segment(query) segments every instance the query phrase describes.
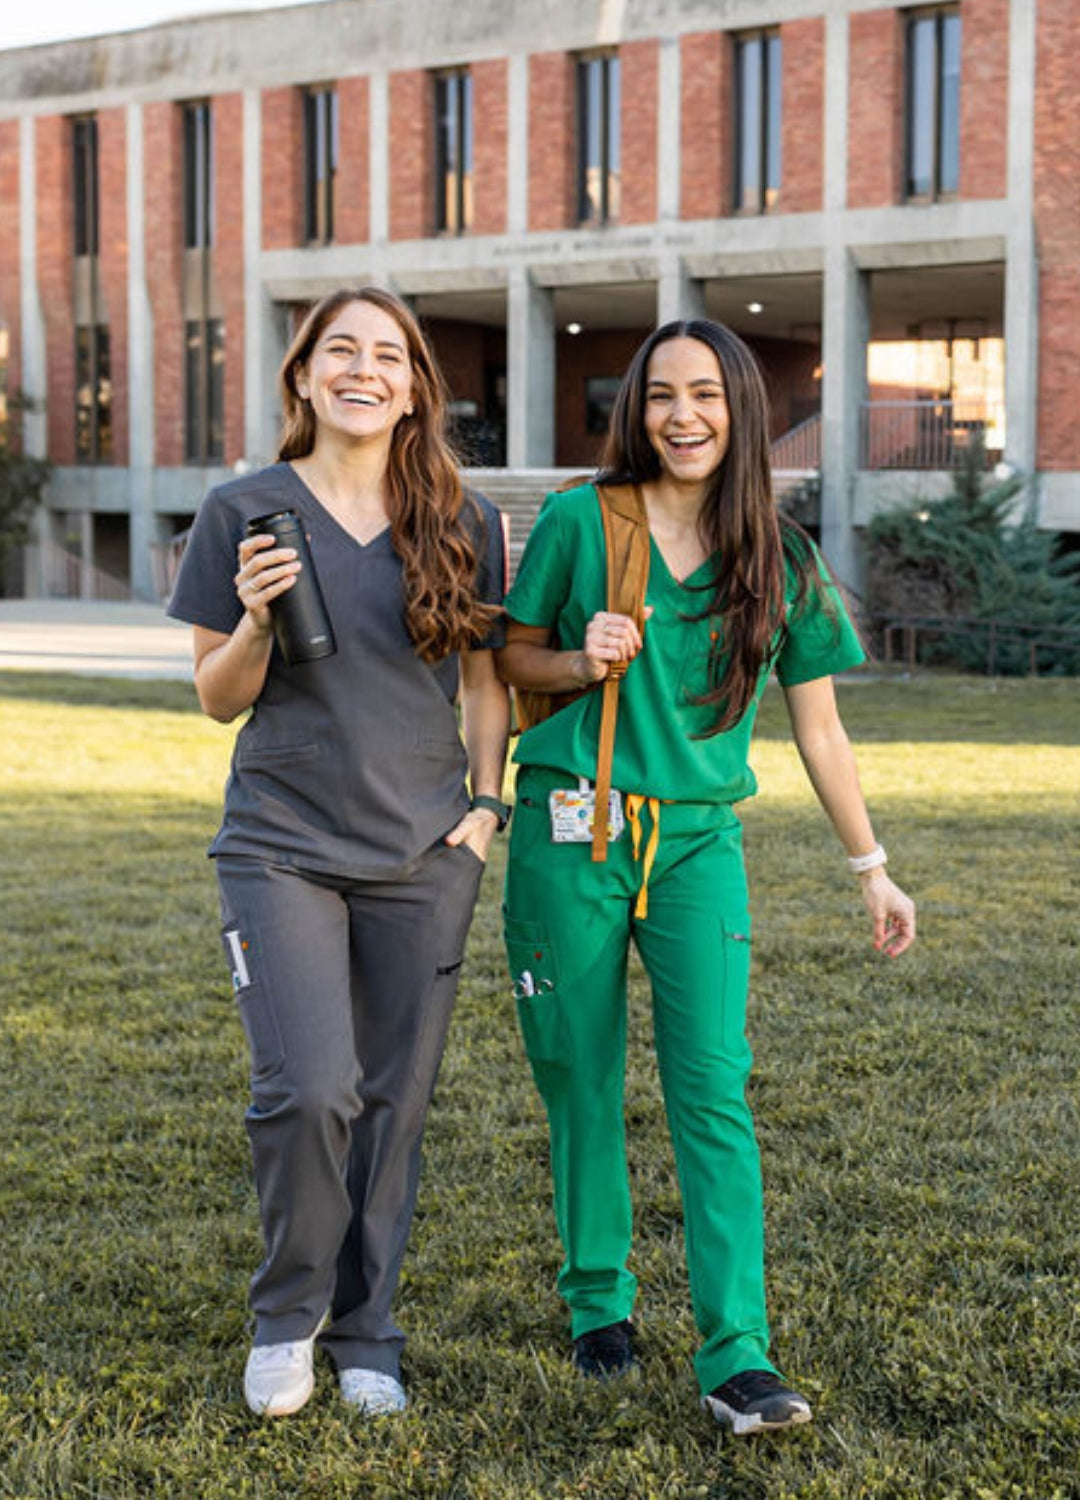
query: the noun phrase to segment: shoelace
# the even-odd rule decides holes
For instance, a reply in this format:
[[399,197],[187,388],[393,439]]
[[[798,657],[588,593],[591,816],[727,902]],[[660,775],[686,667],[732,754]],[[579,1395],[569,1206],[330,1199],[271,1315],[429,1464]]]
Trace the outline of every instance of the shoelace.
[[786,1395],[791,1394],[778,1376],[769,1371],[746,1371],[734,1377],[730,1382],[744,1399],[749,1403],[765,1397],[779,1394]]
[[252,1351],[253,1363],[257,1367],[269,1364],[282,1365],[301,1364],[305,1362],[308,1340],[283,1344],[258,1346]]

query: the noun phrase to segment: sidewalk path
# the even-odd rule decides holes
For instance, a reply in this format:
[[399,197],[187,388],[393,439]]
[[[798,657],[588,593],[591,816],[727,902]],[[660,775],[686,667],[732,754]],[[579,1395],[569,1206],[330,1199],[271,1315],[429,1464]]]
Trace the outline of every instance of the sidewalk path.
[[169,619],[159,606],[135,603],[125,604],[60,600],[0,600],[0,670],[48,671],[135,678],[192,680],[190,627]]

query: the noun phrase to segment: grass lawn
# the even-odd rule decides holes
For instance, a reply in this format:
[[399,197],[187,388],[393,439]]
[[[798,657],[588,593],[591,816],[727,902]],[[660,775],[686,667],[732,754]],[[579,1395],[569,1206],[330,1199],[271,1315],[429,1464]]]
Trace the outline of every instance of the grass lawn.
[[412,1406],[405,1418],[369,1425],[345,1415],[324,1362],[313,1402],[295,1419],[264,1423],[248,1415],[239,1390],[248,1333],[244,1290],[259,1249],[244,1131],[245,1059],[218,942],[213,870],[202,854],[215,825],[232,734],[199,716],[189,687],[0,673],[0,1078],[4,1113],[0,1139],[0,1497],[202,1500],[431,1496],[435,1500],[901,1499],[1062,1500],[1080,1495],[1080,920],[1080,687],[1075,683],[927,679],[843,685],[842,702],[891,869],[920,902],[922,942],[894,966],[873,954],[852,881],[785,739],[782,700],[769,689],[754,759],[763,794],[743,809],[756,918],[751,1032],[758,1062],[751,1087],[765,1165],[770,1301],[778,1360],[815,1402],[815,1424],[779,1438],[733,1441],[696,1406],[679,1205],[650,1048],[647,992],[634,980],[627,1108],[636,1199],[643,1370],[619,1385],[585,1387],[568,1367],[541,1114],[517,1037],[498,929],[501,848],[488,873],[429,1133],[421,1206],[400,1293]]

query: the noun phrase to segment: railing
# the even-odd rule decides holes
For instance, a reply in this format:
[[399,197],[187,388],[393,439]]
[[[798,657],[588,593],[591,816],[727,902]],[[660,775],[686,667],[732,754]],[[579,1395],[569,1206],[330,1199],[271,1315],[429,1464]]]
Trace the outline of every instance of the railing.
[[984,443],[985,461],[989,468],[1000,457],[1004,436],[1003,410],[1000,403],[963,403],[950,400],[915,400],[911,401],[873,401],[862,403],[860,467],[864,469],[947,470],[955,467],[958,457],[974,435],[981,435]]
[[920,660],[920,644],[924,655],[935,656],[934,647],[942,648],[947,640],[967,642],[968,648],[963,654],[973,663],[981,657],[987,675],[992,676],[1001,668],[1015,672],[1022,667],[1030,676],[1037,676],[1041,670],[1075,672],[1080,668],[1080,629],[1027,624],[1023,622],[965,617],[915,617],[893,615],[872,617],[868,622],[880,632],[883,660],[888,664],[902,662],[912,671]]
[[770,454],[773,471],[795,472],[807,474],[816,472],[821,466],[821,413],[815,413],[785,433],[771,444]]
[[74,599],[126,602],[133,598],[130,586],[124,581],[93,565],[79,555],[55,542],[29,544],[25,550],[25,577],[37,580],[45,598]]
[[150,544],[150,558],[151,572],[156,597],[166,604],[172,593],[185,547],[190,533],[190,527],[173,537],[166,543],[154,542]]

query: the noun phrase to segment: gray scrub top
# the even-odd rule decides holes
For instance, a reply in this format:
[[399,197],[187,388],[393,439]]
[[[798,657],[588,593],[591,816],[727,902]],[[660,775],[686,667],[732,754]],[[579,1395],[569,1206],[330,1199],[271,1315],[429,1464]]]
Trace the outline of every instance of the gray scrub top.
[[[208,853],[264,857],[317,873],[377,879],[402,874],[458,821],[468,807],[467,763],[455,712],[460,667],[456,653],[431,666],[418,657],[405,625],[400,560],[391,546],[389,527],[364,546],[349,534],[318,501],[288,463],[279,463],[211,490],[196,516],[167,612],[178,620],[231,634],[244,614],[236,593],[237,549],[249,519],[284,507],[296,510],[304,527],[338,646],[335,656],[288,667],[274,643],[264,687],[237,739],[225,795],[224,819]],[[476,592],[483,601],[500,604],[505,590],[505,552],[500,514],[483,496],[473,495],[479,515],[467,496],[462,514],[478,553]],[[479,650],[502,644],[502,625],[476,644]]]

